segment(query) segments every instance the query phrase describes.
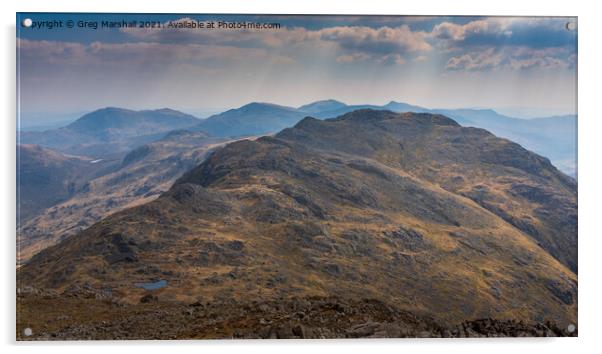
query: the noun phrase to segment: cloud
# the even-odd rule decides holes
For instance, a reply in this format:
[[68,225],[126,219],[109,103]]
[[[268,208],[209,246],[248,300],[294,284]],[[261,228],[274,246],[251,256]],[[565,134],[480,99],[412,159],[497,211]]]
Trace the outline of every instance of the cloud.
[[457,24],[449,22],[442,22],[434,27],[431,33],[433,37],[440,39],[456,41],[461,41],[473,35],[486,34],[492,34],[506,36],[512,36],[512,31],[508,28],[511,22],[508,19],[494,18],[471,21],[464,24]]
[[377,56],[373,56],[362,53],[353,53],[339,56],[336,58],[337,62],[344,63],[349,63],[360,62],[369,60],[373,60],[380,64],[387,65],[400,65],[405,64],[405,60],[401,55],[397,54],[387,54],[379,57]]
[[408,52],[423,51],[429,51],[433,48],[426,40],[426,33],[422,32],[414,32],[405,24],[395,28],[387,27],[381,27],[377,29],[366,27],[341,27],[325,28],[315,32],[319,34],[319,39],[337,43],[341,48],[351,50],[358,50],[365,53],[394,54],[394,53],[401,54]]
[[[312,30],[301,27],[270,29],[210,29],[188,28],[172,28],[165,26],[159,29],[153,28],[121,28],[122,32],[140,40],[169,43],[195,43],[263,47],[275,47],[311,41],[323,41],[336,43],[342,48],[352,50],[360,50],[364,52],[376,52],[386,54],[395,52],[428,51],[432,49],[431,45],[427,42],[427,33],[420,31],[412,31],[408,25],[401,25],[397,27],[390,27],[386,26],[375,28],[364,26],[338,26]],[[183,18],[175,21],[166,22],[165,25],[197,21],[190,18]]]
[[387,27],[374,28],[353,26],[324,28],[317,31],[312,31],[311,36],[317,35],[319,41],[328,42],[336,45],[343,54],[337,57],[337,61],[342,62],[351,62],[366,61],[370,60],[375,63],[386,65],[401,65],[405,63],[404,55],[408,53],[419,52],[427,52],[433,49],[431,45],[427,42],[427,34],[424,32],[413,32],[406,24],[395,28]]
[[72,42],[52,41],[41,41],[22,39],[17,39],[17,46],[19,50],[21,62],[25,64],[85,66],[102,66],[106,67],[115,66],[139,67],[142,65],[150,67],[166,67],[174,64],[199,63],[220,63],[224,65],[233,61],[266,60],[287,60],[271,54],[267,50],[258,48],[243,48],[213,45],[189,44],[172,44],[152,42],[135,42],[117,43],[93,42],[88,44]]
[[207,29],[209,28],[170,27],[167,25],[173,25],[199,22],[191,18],[182,18],[177,20],[165,22],[162,28],[121,28],[120,31],[139,41],[146,41],[171,44],[175,43],[190,44],[207,44],[227,46],[246,47],[277,47],[290,42],[296,43],[311,40],[311,34],[305,29],[301,27],[297,27],[292,29],[283,28],[277,29],[262,29],[240,28],[235,29],[221,28]]
[[[356,18],[358,25],[335,26],[316,29],[308,29],[300,26],[266,30],[254,29],[227,29],[169,28],[165,27],[161,29],[125,28],[121,30],[137,40],[161,43],[187,43],[245,48],[253,48],[275,51],[289,58],[293,58],[297,55],[323,49],[334,53],[335,61],[346,63],[403,64],[410,53],[415,62],[419,63],[425,60],[423,54],[437,49],[438,55],[449,53],[461,53],[449,58],[446,66],[447,70],[482,70],[497,67],[502,62],[508,67],[522,68],[561,65],[555,62],[552,57],[536,58],[512,58],[514,65],[507,65],[510,59],[506,54],[488,52],[489,48],[512,47],[545,48],[574,45],[576,41],[576,32],[566,31],[566,22],[572,19],[554,18],[539,18],[501,17],[479,18],[467,21],[463,18],[446,20],[433,26],[431,30],[413,30],[407,23],[392,27],[385,24],[395,18],[383,17],[383,26],[377,27],[359,25],[361,18]],[[177,23],[195,20],[188,18],[183,18],[172,22]],[[414,23],[411,18],[404,18],[410,24]],[[367,21],[374,24],[379,22]]]
[[46,61],[50,63],[65,64],[75,64],[83,61],[86,56],[86,47],[79,43],[62,42],[42,40],[40,41],[36,41],[24,39],[17,39],[17,48],[20,55],[20,62],[33,61]]
[[388,54],[378,59],[379,62],[385,65],[401,65],[405,63],[405,61],[401,55],[397,54]]
[[445,69],[451,71],[519,70],[536,69],[570,69],[574,67],[574,60],[569,59],[572,55],[576,55],[576,31],[567,30],[566,23],[574,20],[570,18],[515,18],[496,17],[478,19],[463,23],[443,22],[434,26],[429,36],[434,46],[442,52],[453,53],[446,62]]
[[351,53],[353,54],[348,54],[342,55],[337,57],[337,62],[346,63],[350,63],[354,62],[363,61],[369,59],[370,57],[369,55],[362,53]]
[[485,51],[473,53],[468,53],[463,55],[450,58],[447,63],[445,69],[453,71],[472,71],[492,69],[498,67],[502,61],[502,56],[500,53],[496,53],[494,48],[491,48]]
[[[137,70],[154,70],[176,66],[196,67],[200,70],[215,70],[236,63],[250,67],[262,61],[279,65],[305,64],[310,65],[319,59],[330,64],[342,63],[364,65],[402,65],[409,60],[417,65],[428,60],[426,55],[444,61],[446,70],[459,71],[493,70],[501,68],[519,70],[534,68],[573,68],[575,60],[569,60],[570,55],[575,54],[576,31],[566,31],[566,19],[498,18],[480,18],[467,21],[463,18],[447,20],[426,29],[416,30],[411,28],[412,18],[401,17],[411,23],[396,26],[380,25],[376,27],[361,25],[334,26],[309,29],[302,27],[271,29],[129,28],[119,29],[126,35],[123,43],[95,42],[91,43],[19,40],[22,61],[41,68],[39,62],[51,65],[64,65],[133,68]],[[171,23],[197,22],[190,18],[183,18]],[[394,19],[387,17],[378,20],[387,21]]]
[[[214,29],[184,28],[171,28],[165,27],[161,29],[125,28],[120,30],[138,40],[162,43],[196,43],[277,50],[281,52],[292,52],[299,47],[313,46],[314,48],[327,47],[334,47],[338,52],[336,57],[338,62],[351,62],[371,60],[381,63],[386,57],[399,64],[403,62],[402,58],[405,53],[431,51],[432,47],[428,40],[428,33],[421,31],[412,31],[408,25],[401,25],[397,27],[384,26],[377,28],[362,26],[339,26],[310,30],[300,27],[273,29],[269,30],[247,29]],[[182,18],[172,23],[182,23],[195,20],[188,18]]]
[[571,18],[532,18],[510,17],[495,17],[474,20],[464,23],[455,23],[447,21],[435,25],[429,35],[435,45],[440,48],[463,50],[478,46],[525,46],[533,48],[541,48],[567,46],[573,46],[576,42],[576,31],[570,31],[565,28],[567,23],[575,20]]
[[535,49],[527,47],[516,47],[498,48],[492,47],[485,50],[475,52],[471,52],[461,55],[451,57],[446,64],[445,69],[451,71],[480,71],[510,69],[515,70],[536,69],[569,69],[574,67],[574,63],[576,56],[565,49],[561,48]]
[[570,69],[574,68],[576,56],[575,54],[568,54],[567,51],[558,48],[540,49],[531,49],[522,47],[514,51],[507,61],[510,68],[517,70],[534,68],[555,69]]

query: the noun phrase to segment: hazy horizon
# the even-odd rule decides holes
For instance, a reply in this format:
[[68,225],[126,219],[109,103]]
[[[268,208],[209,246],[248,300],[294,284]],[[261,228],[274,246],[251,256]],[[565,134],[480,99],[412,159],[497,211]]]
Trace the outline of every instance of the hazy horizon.
[[[192,115],[200,119],[206,119],[212,115],[221,113],[228,110],[240,108],[242,106],[215,108],[184,108],[163,106],[149,107],[119,107],[112,105],[92,108],[87,110],[71,112],[20,112],[20,122],[19,126],[23,129],[53,128],[71,123],[86,114],[103,108],[112,107],[135,110],[152,110],[168,108]],[[573,115],[571,112],[553,111],[531,107],[428,107],[420,106],[424,108],[436,110],[437,109],[445,110],[462,109],[491,109],[499,114],[514,118],[527,119],[534,119],[558,116]],[[355,102],[351,103],[336,99],[329,98],[325,98],[317,101],[328,100],[334,100],[342,102],[349,105],[359,105],[363,104],[378,105],[384,105],[392,101],[416,105],[411,102],[407,102],[399,100],[385,100],[378,102]],[[270,101],[260,102],[263,103],[268,103],[297,108],[303,105],[296,106],[288,105]],[[246,102],[243,106],[251,102]],[[307,104],[315,101],[304,103]]]
[[51,112],[64,114],[111,106],[138,109],[168,107],[186,112],[222,108],[235,108],[250,102],[269,102],[296,107],[314,101],[333,98],[349,104],[386,104],[390,99],[430,108],[490,108],[507,115],[527,117],[576,114],[576,70],[577,38],[576,18],[509,17],[344,16],[171,15],[163,14],[18,14],[18,24],[25,17],[35,21],[54,20],[97,21],[141,20],[180,24],[190,21],[243,21],[279,23],[280,29],[201,29],[79,28],[27,28],[19,26],[17,30],[19,104],[22,117]]

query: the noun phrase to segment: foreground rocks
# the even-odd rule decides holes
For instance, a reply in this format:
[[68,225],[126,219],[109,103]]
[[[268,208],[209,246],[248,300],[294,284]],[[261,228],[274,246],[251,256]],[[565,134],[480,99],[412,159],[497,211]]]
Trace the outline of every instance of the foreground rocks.
[[[77,293],[71,289],[69,297],[29,289],[18,294],[18,307],[17,340],[101,340],[140,339],[295,339],[344,338],[444,338],[467,337],[548,337],[577,335],[561,329],[551,323],[528,324],[511,320],[481,319],[454,325],[443,325],[431,319],[398,310],[379,301],[370,299],[350,300],[332,297],[308,297],[241,302],[230,300],[204,302],[200,300],[189,304],[157,301],[151,294],[152,301],[144,301],[139,304],[127,304],[108,297],[93,297],[86,288]],[[49,313],[46,303],[50,301],[61,306]],[[26,328],[32,328],[31,336],[23,335]],[[46,309],[45,313],[38,309]]]

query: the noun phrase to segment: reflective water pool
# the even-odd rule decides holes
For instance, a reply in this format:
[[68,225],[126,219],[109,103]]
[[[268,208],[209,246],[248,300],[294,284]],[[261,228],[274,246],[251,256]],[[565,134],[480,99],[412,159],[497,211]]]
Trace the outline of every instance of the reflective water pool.
[[167,281],[165,280],[158,280],[160,281],[145,283],[137,283],[136,286],[139,287],[143,288],[146,290],[155,290],[160,289],[167,286]]

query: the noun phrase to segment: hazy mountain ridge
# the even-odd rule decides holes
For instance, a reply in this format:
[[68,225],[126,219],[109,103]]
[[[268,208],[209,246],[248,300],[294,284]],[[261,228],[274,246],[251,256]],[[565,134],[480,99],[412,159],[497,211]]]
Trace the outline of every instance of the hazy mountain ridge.
[[19,142],[26,144],[35,144],[78,155],[103,156],[126,152],[131,149],[144,144],[161,138],[162,134],[172,130],[187,128],[199,123],[198,118],[173,110],[167,109],[136,111],[110,107],[97,110],[83,116],[74,122],[64,127],[40,132],[19,132]]
[[384,105],[348,105],[339,101],[330,99],[314,102],[295,108],[268,103],[254,102],[200,120],[192,116],[170,109],[135,111],[118,108],[104,108],[83,116],[66,127],[42,132],[20,132],[21,143],[37,144],[73,154],[106,157],[117,152],[123,153],[137,147],[161,138],[163,133],[171,130],[184,129],[207,132],[212,135],[220,137],[239,137],[271,134],[292,126],[306,116],[311,116],[323,119],[336,117],[359,109],[389,110],[397,112],[438,113],[451,117],[463,126],[472,126],[488,130],[501,137],[507,138],[522,145],[527,148],[551,159],[556,166],[569,175],[576,177],[576,134],[577,118],[571,115],[528,119],[511,118],[489,109],[431,109],[400,102],[392,101]]
[[258,103],[254,102],[236,109],[232,109],[222,113],[214,115],[202,121],[196,128],[207,132],[216,136],[228,136],[233,137],[240,136],[261,135],[276,132],[285,128],[293,125],[303,117],[305,113],[294,108],[267,103]]
[[332,111],[338,109],[343,108],[347,106],[345,103],[331,99],[326,100],[316,101],[296,108],[300,111],[310,113],[317,113],[327,111]]
[[[155,293],[157,304],[174,302],[195,303],[199,297],[207,301],[218,299],[259,300],[309,296],[332,296],[346,298],[372,298],[395,308],[451,324],[479,318],[518,319],[531,323],[552,320],[562,328],[576,321],[576,274],[556,259],[576,269],[576,223],[576,182],[556,170],[546,159],[478,128],[463,128],[446,116],[426,114],[397,114],[392,112],[363,110],[327,121],[308,118],[274,136],[235,142],[215,151],[204,162],[181,177],[167,193],[150,203],[116,213],[79,234],[41,252],[18,271],[18,286],[45,287],[57,292],[57,302],[74,288],[110,289],[112,296],[133,305],[150,294],[132,284],[166,279],[168,286]],[[254,332],[260,330],[257,324],[249,324]]]
[[[26,260],[41,249],[55,244],[64,238],[77,233],[110,214],[123,209],[151,201],[170,188],[173,182],[185,172],[199,164],[210,150],[226,142],[226,139],[214,138],[202,132],[173,131],[160,140],[134,149],[119,162],[113,162],[109,168],[95,176],[80,180],[67,197],[45,206],[45,210],[19,225],[17,230],[19,250],[17,257],[19,262]],[[87,162],[77,168],[87,171],[100,165]]]
[[497,135],[511,140],[552,160],[556,166],[566,173],[574,177],[576,176],[577,127],[577,117],[572,115],[525,119],[514,118],[502,115],[492,110],[437,110],[433,111],[449,116],[464,126],[472,126],[485,129]]
[[24,221],[36,215],[44,209],[67,199],[73,195],[90,178],[107,166],[106,163],[91,164],[92,159],[78,156],[69,156],[53,150],[34,145],[17,145],[17,198],[18,202],[17,215],[17,221]]
[[531,119],[522,119],[505,116],[489,109],[430,109],[405,103],[392,101],[384,105],[350,105],[334,100],[322,100],[295,108],[265,103],[253,103],[215,115],[203,121],[197,128],[218,136],[233,136],[260,135],[273,133],[292,126],[306,116],[311,116],[322,119],[333,118],[360,109],[389,110],[396,112],[438,113],[452,118],[462,125],[483,128],[501,137],[507,138],[520,144],[526,148],[551,159],[554,164],[572,177],[576,177],[576,134],[577,118],[573,116],[562,116]]

